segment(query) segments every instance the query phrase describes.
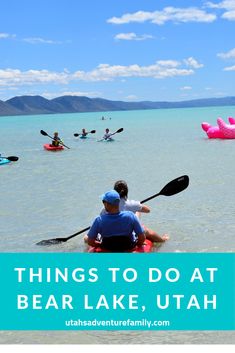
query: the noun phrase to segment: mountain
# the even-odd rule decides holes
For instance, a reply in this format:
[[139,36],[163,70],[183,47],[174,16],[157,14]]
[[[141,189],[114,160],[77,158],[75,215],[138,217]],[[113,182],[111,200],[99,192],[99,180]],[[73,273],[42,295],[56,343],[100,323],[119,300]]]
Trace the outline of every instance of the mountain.
[[21,112],[21,114],[27,115],[34,114],[47,114],[59,112],[64,112],[63,110],[63,106],[61,106],[51,101],[40,96],[21,96],[19,97],[15,97],[10,99],[6,101],[7,104]]
[[158,109],[175,108],[188,108],[216,106],[231,106],[235,105],[235,97],[213,98],[174,102],[162,102],[144,101],[136,102],[114,101],[98,98],[91,98],[80,96],[62,96],[49,100],[40,96],[17,96],[4,102],[0,100],[0,116],[17,115],[49,114],[61,113],[92,112],[117,111],[128,110]]
[[7,103],[2,101],[0,101],[0,116],[13,115],[17,115],[22,114],[21,111],[20,111]]

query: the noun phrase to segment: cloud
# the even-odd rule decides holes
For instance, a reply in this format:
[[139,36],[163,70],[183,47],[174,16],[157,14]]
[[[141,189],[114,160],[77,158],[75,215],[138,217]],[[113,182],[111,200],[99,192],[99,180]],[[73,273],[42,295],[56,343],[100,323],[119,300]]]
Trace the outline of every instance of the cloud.
[[133,101],[138,100],[138,97],[135,95],[129,95],[124,98],[127,100]]
[[193,90],[192,89],[192,87],[190,86],[183,86],[185,87],[181,87],[180,90],[185,91]]
[[188,57],[190,58],[184,59],[185,64],[195,69],[202,68],[204,65],[197,62],[197,60],[196,60],[192,57]]
[[[11,87],[16,87],[25,85],[48,84],[54,84],[67,85],[72,82],[83,81],[88,82],[111,81],[118,79],[122,80],[128,78],[136,77],[141,78],[150,78],[161,79],[182,76],[186,76],[194,74],[194,70],[202,67],[202,64],[198,64],[196,60],[192,58],[188,58],[181,61],[169,60],[160,60],[148,66],[142,66],[137,64],[127,65],[117,65],[101,64],[92,70],[90,71],[78,71],[71,73],[66,69],[61,72],[56,72],[45,70],[34,70],[22,71],[18,69],[0,69],[0,86]],[[191,66],[188,69],[187,66]]]
[[235,64],[234,66],[226,67],[222,70],[224,71],[235,71]]
[[4,33],[0,33],[0,39],[8,39],[6,38],[10,39],[9,38],[11,39],[16,37],[16,35],[14,34]]
[[208,2],[205,5],[210,8],[219,9],[225,10],[221,17],[228,20],[235,20],[235,1],[233,0],[226,0],[218,3]]
[[79,96],[98,97],[102,97],[103,94],[101,92],[95,91],[64,91],[62,92],[44,92],[40,94],[42,96],[48,99],[52,99],[61,96]]
[[142,34],[144,35],[138,35],[132,32],[130,33],[121,33],[117,34],[114,38],[118,40],[130,40],[141,41],[154,38],[152,35]]
[[226,53],[218,53],[217,56],[223,59],[234,59],[235,57],[235,48],[232,49]]
[[113,17],[107,20],[108,23],[117,24],[124,24],[133,22],[142,23],[148,21],[155,24],[159,25],[163,25],[168,21],[172,21],[176,23],[184,22],[182,23],[191,22],[212,22],[216,20],[216,15],[208,13],[203,10],[194,7],[184,8],[165,7],[162,11],[158,11],[150,12],[140,11],[133,13],[129,13],[125,14],[120,17]]
[[24,38],[23,41],[24,41],[31,44],[61,44],[61,42],[59,41],[55,41],[47,39],[45,39],[38,37],[31,37],[27,38]]
[[0,86],[13,86],[28,85],[39,84],[54,83],[67,84],[69,81],[69,74],[65,72],[58,73],[54,72],[51,72],[47,70],[34,70],[22,71],[18,69],[0,69]]
[[158,79],[171,77],[191,75],[195,72],[191,69],[180,68],[181,64],[182,63],[168,60],[166,61],[161,60],[151,65],[147,66],[141,66],[137,64],[129,65],[130,66],[117,65],[101,64],[95,69],[89,72],[78,71],[73,75],[78,79],[89,81],[108,81],[112,80],[116,78],[131,77],[150,77]]

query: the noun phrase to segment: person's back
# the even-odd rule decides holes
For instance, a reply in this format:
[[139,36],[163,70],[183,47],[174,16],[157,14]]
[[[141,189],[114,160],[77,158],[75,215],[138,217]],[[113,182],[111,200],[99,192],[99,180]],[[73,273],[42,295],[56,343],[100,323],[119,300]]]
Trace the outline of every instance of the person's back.
[[[120,212],[119,207],[120,195],[115,191],[113,190],[103,195],[103,203],[106,210],[106,213],[99,216],[95,219],[88,233],[88,245],[95,246],[102,246],[107,249],[113,251],[125,251],[130,249],[134,247],[137,243],[140,245],[144,243],[145,238],[143,229],[138,219],[134,213],[130,212]],[[97,242],[97,238],[100,234],[102,242]],[[114,199],[116,196],[116,200]]]
[[[119,210],[122,211],[130,211],[136,214],[140,217],[140,213],[148,213],[150,212],[150,208],[146,205],[140,203],[140,201],[133,200],[129,200],[128,197],[128,188],[127,183],[123,180],[118,180],[114,185],[114,190],[115,190],[119,193],[120,197]],[[144,230],[146,238],[154,242],[163,242],[169,239],[169,237],[167,234],[163,234],[163,236],[161,236],[157,233],[151,229],[143,225]],[[103,209],[101,213],[104,213]]]

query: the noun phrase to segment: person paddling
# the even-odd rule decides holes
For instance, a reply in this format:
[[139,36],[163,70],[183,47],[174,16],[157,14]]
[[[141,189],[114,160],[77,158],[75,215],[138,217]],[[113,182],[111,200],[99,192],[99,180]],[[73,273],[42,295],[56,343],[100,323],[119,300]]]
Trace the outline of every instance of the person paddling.
[[82,130],[81,137],[85,137],[89,134],[88,133],[84,127]]
[[60,145],[61,139],[59,137],[58,132],[54,132],[53,141],[52,139],[51,146],[58,147]]
[[111,133],[109,129],[107,127],[105,130],[105,135],[104,133],[103,139],[106,140],[110,139],[112,135],[116,134],[115,133]]
[[101,247],[113,252],[124,252],[132,249],[137,245],[143,245],[145,240],[144,230],[135,214],[129,211],[119,211],[120,196],[117,191],[111,190],[102,195],[102,200],[106,213],[95,218],[88,233],[84,240],[92,247]]
[[[114,190],[115,190],[119,193],[120,197],[120,201],[119,206],[120,211],[130,211],[137,214],[139,216],[141,215],[138,213],[147,213],[151,212],[149,206],[142,204],[138,201],[128,199],[128,187],[127,183],[123,180],[119,180],[115,182],[114,186]],[[151,229],[143,225],[144,230],[146,238],[152,241],[153,242],[164,242],[170,238],[167,234],[163,234],[163,236],[161,236]]]

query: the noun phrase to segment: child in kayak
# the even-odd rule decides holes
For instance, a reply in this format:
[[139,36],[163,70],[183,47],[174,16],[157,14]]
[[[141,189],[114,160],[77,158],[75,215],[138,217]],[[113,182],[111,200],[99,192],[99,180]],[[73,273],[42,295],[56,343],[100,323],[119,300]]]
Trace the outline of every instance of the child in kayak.
[[[120,211],[130,211],[137,214],[137,216],[140,216],[139,212],[140,213],[148,213],[150,212],[150,208],[146,205],[141,204],[139,201],[131,200],[128,199],[128,188],[127,183],[123,180],[118,180],[114,185],[114,190],[115,190],[119,193],[120,197],[120,201],[119,206]],[[144,229],[146,238],[152,241],[153,242],[164,242],[169,239],[169,235],[165,234],[161,236],[154,231],[150,229],[143,225]]]
[[54,132],[53,140],[52,141],[51,146],[56,147],[58,147],[60,144],[61,140],[58,135],[58,132]]
[[88,133],[88,131],[87,133],[84,127],[82,130],[82,134],[81,135],[82,137],[86,137]]
[[106,140],[110,139],[113,134],[114,136],[114,133],[111,133],[109,129],[107,128],[106,127],[105,133],[103,137],[104,140]]

